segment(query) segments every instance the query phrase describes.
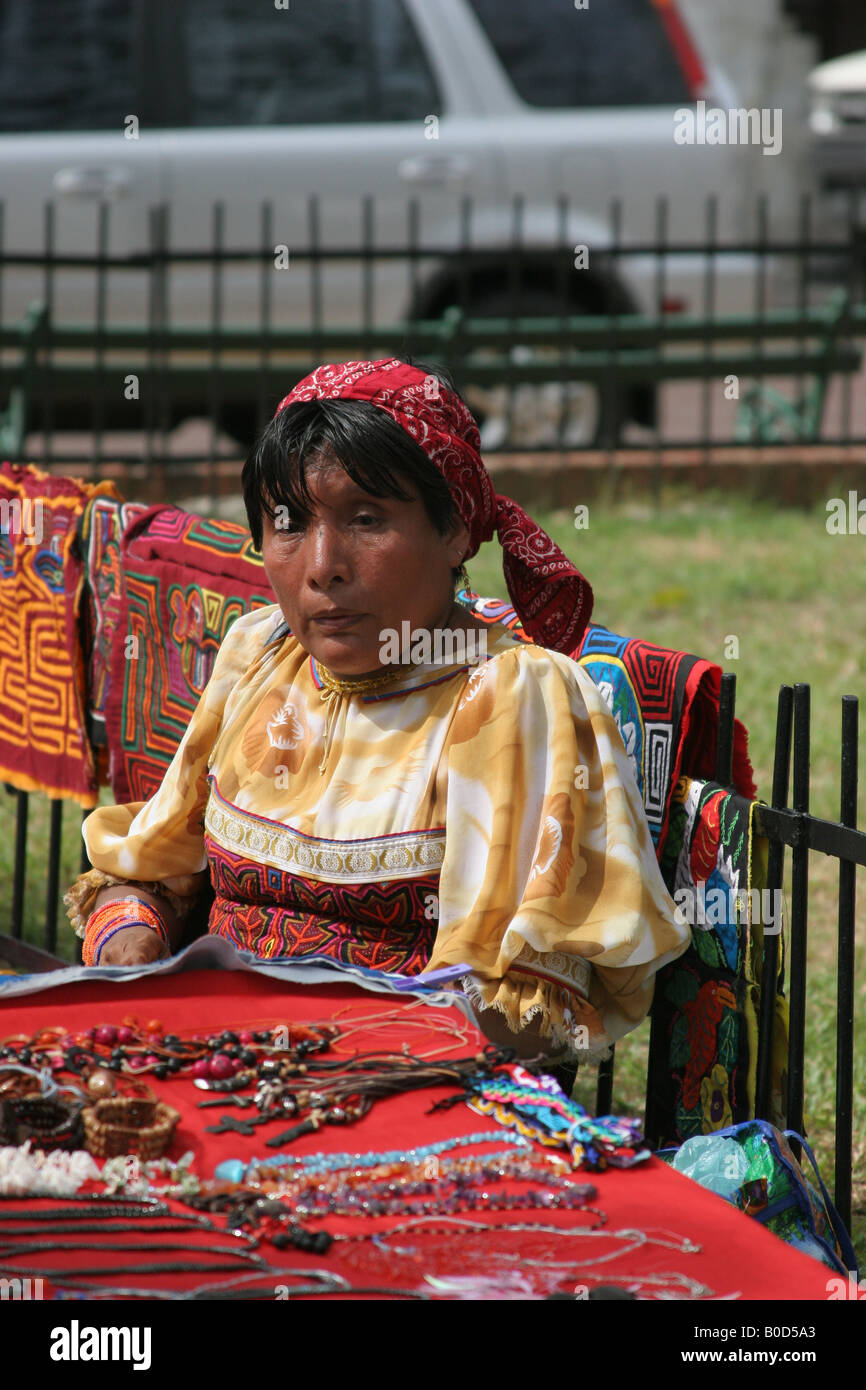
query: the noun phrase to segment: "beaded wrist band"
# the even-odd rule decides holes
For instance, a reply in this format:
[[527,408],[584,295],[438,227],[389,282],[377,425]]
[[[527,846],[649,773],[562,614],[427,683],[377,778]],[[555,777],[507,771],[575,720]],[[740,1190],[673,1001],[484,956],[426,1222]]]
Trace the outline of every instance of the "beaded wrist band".
[[144,926],[155,932],[171,952],[171,945],[165,920],[155,907],[136,897],[124,897],[111,900],[98,907],[88,918],[82,952],[82,959],[85,966],[99,965],[101,952],[108,940],[118,932],[132,926]]
[[166,899],[177,914],[178,921],[184,921],[192,910],[199,896],[199,888],[184,897],[167,888],[163,883],[132,879],[123,879],[95,868],[79,875],[62,897],[69,919],[79,939],[84,937],[87,922],[94,909],[94,902],[102,888],[117,886],[132,890],[138,889]]

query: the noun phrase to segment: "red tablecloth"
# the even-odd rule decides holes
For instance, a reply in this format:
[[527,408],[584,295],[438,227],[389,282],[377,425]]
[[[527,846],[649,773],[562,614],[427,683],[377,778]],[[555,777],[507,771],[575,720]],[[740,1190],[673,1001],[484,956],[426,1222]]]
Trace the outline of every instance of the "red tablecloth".
[[[594,1287],[602,1280],[625,1288],[631,1276],[682,1274],[718,1296],[780,1300],[826,1300],[829,1269],[792,1249],[731,1206],[653,1158],[636,1168],[575,1175],[598,1186],[597,1205],[607,1214],[606,1230],[634,1230],[670,1240],[670,1245],[644,1244],[609,1237],[565,1238],[515,1234],[479,1237],[456,1231],[450,1240],[431,1238],[429,1269],[422,1258],[380,1254],[368,1242],[315,1256],[261,1247],[275,1268],[334,1268],[354,1285],[425,1289],[424,1274],[459,1276],[471,1271],[459,1251],[478,1251],[480,1239],[496,1241],[490,1262],[520,1280],[521,1260],[506,1260],[507,1255],[563,1261],[596,1259],[617,1250],[617,1258],[563,1271],[561,1288]],[[0,1003],[0,1037],[61,1023],[71,1032],[133,1014],[143,1023],[157,1017],[167,1031],[234,1029],[333,1017],[374,1019],[400,1011],[402,1022],[356,1031],[351,1047],[398,1049],[404,1039],[414,1051],[431,1051],[438,1042],[419,1022],[448,1019],[465,1030],[466,1043],[445,1037],[443,1055],[468,1056],[483,1040],[456,1010],[443,1010],[409,999],[367,992],[351,984],[305,987],[246,972],[209,970],[148,977],[128,982],[89,980]],[[427,1144],[437,1140],[497,1128],[461,1103],[446,1111],[427,1113],[432,1102],[454,1092],[442,1087],[378,1101],[366,1118],[349,1128],[330,1126],[293,1144],[292,1152],[389,1150]],[[192,1149],[198,1174],[209,1177],[220,1160],[274,1154],[265,1144],[275,1126],[260,1126],[253,1137],[204,1133],[224,1113],[242,1118],[245,1112],[234,1108],[198,1109],[203,1093],[185,1078],[151,1083],[182,1114],[171,1156]],[[140,1274],[144,1261],[185,1260],[199,1244],[217,1244],[217,1237],[189,1238],[187,1253],[147,1255],[146,1248],[117,1257],[121,1267],[117,1276],[98,1276],[107,1287],[130,1286],[165,1289],[199,1286],[210,1278],[204,1274]],[[55,1250],[27,1258],[27,1269],[36,1278],[43,1268],[113,1264],[105,1255],[111,1244],[138,1237],[92,1237],[103,1249],[78,1256]],[[565,1211],[545,1213],[537,1219],[562,1227],[589,1226],[597,1218]],[[479,1218],[490,1223],[533,1220],[531,1212],[486,1213]],[[0,1207],[0,1220],[14,1209],[49,1205],[8,1199]],[[647,1283],[633,1288],[639,1297],[656,1297],[661,1286]],[[262,1280],[263,1297],[273,1297],[277,1276]],[[360,1222],[331,1222],[331,1230],[358,1230]],[[683,1237],[700,1246],[700,1251],[682,1251]],[[413,1246],[413,1238],[404,1235],[401,1248]],[[184,1236],[163,1235],[158,1239],[184,1241]],[[369,1225],[394,1226],[394,1218]],[[232,1276],[216,1272],[214,1282]]]

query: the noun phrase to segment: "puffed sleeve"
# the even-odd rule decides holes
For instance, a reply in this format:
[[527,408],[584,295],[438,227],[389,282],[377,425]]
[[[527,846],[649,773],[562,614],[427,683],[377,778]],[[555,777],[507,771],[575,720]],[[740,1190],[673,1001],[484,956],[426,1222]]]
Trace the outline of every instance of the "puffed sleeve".
[[182,919],[196,901],[201,884],[200,873],[207,867],[203,827],[209,758],[224,717],[229,714],[235,688],[262,656],[271,634],[284,621],[277,605],[268,605],[240,616],[228,631],[217,652],[212,672],[157,792],[147,801],[97,807],[84,821],[82,832],[93,869],[79,876],[64,896],[68,916],[78,935],[83,937],[85,924],[98,891],[106,885],[127,883],[166,895]]
[[591,677],[567,656],[540,647],[526,646],[498,655],[474,671],[458,704],[447,741],[446,848],[440,877],[438,932],[428,969],[465,962],[473,971],[463,984],[477,1010],[496,1009],[513,1033],[532,1023],[553,1048],[583,1059],[598,1057],[646,1016],[652,1000],[654,972],[687,949],[689,934],[662,879],[636,781],[617,726]]

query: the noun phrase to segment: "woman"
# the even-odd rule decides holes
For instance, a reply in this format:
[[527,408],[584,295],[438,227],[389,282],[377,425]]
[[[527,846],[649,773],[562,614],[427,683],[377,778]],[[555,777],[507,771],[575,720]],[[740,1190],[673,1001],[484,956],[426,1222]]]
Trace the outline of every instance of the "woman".
[[[656,970],[683,951],[689,937],[663,884],[634,777],[615,723],[591,678],[566,653],[576,649],[591,611],[592,591],[573,564],[515,502],[496,495],[480,457],[477,424],[460,398],[439,376],[395,359],[322,365],[286,396],[246,462],[242,482],[250,529],[278,602],[237,619],[220,647],[214,669],[160,789],[148,802],[98,808],[83,825],[93,869],[66,896],[89,962],[133,965],[157,959],[173,950],[208,871],[215,891],[208,929],[263,957],[317,955],[410,975],[448,965],[468,966],[463,982],[484,1032],[527,1053],[597,1055],[646,1016]],[[462,565],[497,530],[508,591],[534,645],[519,641],[504,627],[484,624],[453,601]]]

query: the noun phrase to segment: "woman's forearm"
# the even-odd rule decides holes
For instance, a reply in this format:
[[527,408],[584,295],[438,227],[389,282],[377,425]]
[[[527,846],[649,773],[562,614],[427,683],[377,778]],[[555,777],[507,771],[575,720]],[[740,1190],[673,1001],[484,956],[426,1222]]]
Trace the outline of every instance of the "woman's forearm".
[[172,951],[176,951],[180,944],[183,929],[175,910],[169,901],[164,897],[150,893],[134,885],[125,886],[113,885],[100,890],[94,901],[94,909],[114,899],[126,897],[134,897],[151,905],[163,917],[171,945]]

